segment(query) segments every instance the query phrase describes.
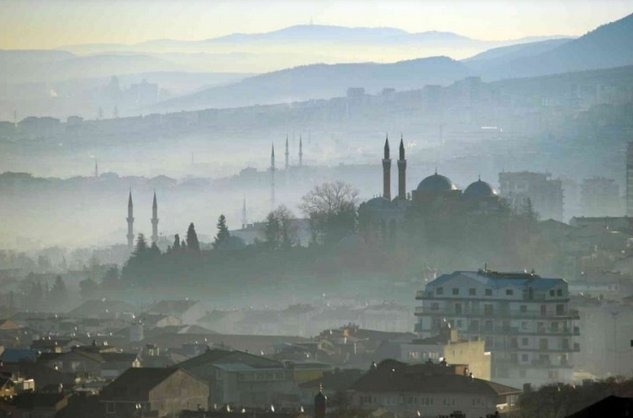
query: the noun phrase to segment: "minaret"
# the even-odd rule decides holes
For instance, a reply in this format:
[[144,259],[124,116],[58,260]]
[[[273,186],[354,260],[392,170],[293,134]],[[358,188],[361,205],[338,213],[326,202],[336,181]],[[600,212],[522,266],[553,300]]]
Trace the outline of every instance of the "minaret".
[[95,178],[98,178],[99,176],[98,166],[98,162],[95,158],[95,169],[94,174]]
[[133,225],[134,221],[133,212],[133,204],[132,200],[131,189],[129,193],[128,208],[128,215],[127,219],[128,229],[127,237],[128,249],[133,252],[134,240]]
[[152,234],[151,238],[153,243],[157,243],[158,241],[158,226],[159,220],[157,215],[158,215],[156,192],[154,191],[153,203],[152,208],[152,217],[151,221],[152,227]]
[[242,229],[244,229],[246,228],[248,224],[247,211],[246,205],[246,201],[245,196],[243,200],[242,217]]
[[303,164],[302,160],[303,156],[302,145],[302,138],[300,134],[299,152],[299,166],[301,167]]
[[275,158],[274,143],[272,144],[271,153],[271,165],[270,169],[271,173],[271,203],[273,210],[275,207]]
[[405,158],[405,149],[402,134],[401,139],[399,150],[399,157],[397,165],[398,165],[398,197],[401,199],[406,199],[406,170],[407,162]]
[[289,164],[289,149],[288,136],[286,137],[285,148],[285,170],[288,170]]
[[383,169],[383,197],[387,199],[387,200],[391,200],[391,192],[390,188],[391,184],[390,176],[391,164],[389,144],[388,140],[388,136],[387,136],[384,147],[384,157],[382,161]]

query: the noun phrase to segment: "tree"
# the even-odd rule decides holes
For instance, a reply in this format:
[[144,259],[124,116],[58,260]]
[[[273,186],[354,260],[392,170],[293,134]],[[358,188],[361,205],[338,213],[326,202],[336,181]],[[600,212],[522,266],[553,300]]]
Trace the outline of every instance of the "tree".
[[172,248],[174,251],[178,251],[180,248],[180,238],[178,234],[175,234],[174,238],[174,242]]
[[221,214],[218,219],[217,226],[218,231],[213,244],[213,248],[217,249],[218,248],[227,241],[230,236],[229,229],[228,229],[225,216]]
[[54,284],[50,292],[50,296],[52,303],[57,305],[65,303],[67,299],[68,294],[65,282],[63,280],[61,275],[57,275]]
[[117,266],[111,266],[106,272],[102,280],[102,285],[105,290],[113,290],[118,287],[120,274],[119,270]]
[[309,218],[314,240],[317,244],[333,244],[349,234],[355,231],[357,222],[357,213],[356,209],[358,190],[346,183],[345,182],[325,183],[316,187],[303,197],[299,207]]
[[293,223],[294,215],[288,208],[282,205],[275,210],[269,213],[266,219],[266,224],[264,230],[264,234],[265,240],[268,246],[273,249],[283,248],[286,249],[291,247],[295,244],[297,239],[296,232],[296,227]]
[[93,298],[98,289],[98,286],[95,281],[88,278],[79,282],[80,292],[81,297],[85,299],[89,299]]
[[193,222],[189,226],[187,233],[186,241],[187,245],[187,248],[191,251],[199,252],[200,250],[200,246]]
[[144,234],[140,233],[137,239],[137,243],[133,254],[132,257],[141,259],[147,254],[148,250],[148,248],[147,243],[145,239]]

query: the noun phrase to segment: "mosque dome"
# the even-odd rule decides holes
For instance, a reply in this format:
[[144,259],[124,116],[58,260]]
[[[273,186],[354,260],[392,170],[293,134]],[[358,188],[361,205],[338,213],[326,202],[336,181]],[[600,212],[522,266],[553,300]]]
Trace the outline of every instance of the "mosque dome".
[[369,200],[364,203],[364,207],[371,210],[387,210],[393,208],[393,204],[387,198],[380,196],[382,197],[376,197]]
[[417,188],[417,192],[431,193],[446,192],[458,189],[455,186],[450,179],[444,176],[440,175],[436,173],[432,175],[427,177],[420,182]]
[[498,194],[489,184],[480,179],[475,182],[471,183],[464,191],[464,195],[469,197],[480,198],[485,198],[494,197]]

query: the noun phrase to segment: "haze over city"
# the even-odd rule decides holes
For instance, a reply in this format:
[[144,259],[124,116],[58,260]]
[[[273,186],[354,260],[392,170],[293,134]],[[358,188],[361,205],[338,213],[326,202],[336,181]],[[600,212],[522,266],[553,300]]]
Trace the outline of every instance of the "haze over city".
[[154,1],[0,0],[0,416],[49,418],[140,417],[229,418],[237,414],[274,418],[559,418],[631,415],[633,398],[633,0],[502,0]]

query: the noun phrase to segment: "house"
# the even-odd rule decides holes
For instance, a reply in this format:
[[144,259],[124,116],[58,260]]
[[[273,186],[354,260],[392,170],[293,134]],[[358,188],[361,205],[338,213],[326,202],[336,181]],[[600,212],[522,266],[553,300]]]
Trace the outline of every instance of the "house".
[[399,357],[402,361],[409,362],[425,362],[430,359],[437,362],[443,359],[449,364],[461,364],[468,365],[469,372],[480,379],[491,380],[491,354],[485,350],[485,342],[483,341],[474,339],[470,340],[460,338],[456,329],[453,329],[446,323],[438,335],[423,339],[419,339],[406,343],[400,344],[400,350]]
[[316,395],[321,392],[328,398],[332,399],[338,394],[347,392],[351,385],[357,381],[364,373],[358,369],[336,369],[332,371],[326,372],[319,378],[298,384],[301,394],[301,403],[304,405],[310,405],[313,401]]
[[0,376],[0,398],[10,398],[14,396],[16,392],[15,385],[13,381],[9,378]]
[[25,392],[15,397],[13,403],[16,410],[14,416],[28,418],[52,418],[68,404],[68,396],[62,393],[49,393]]
[[49,337],[32,341],[31,349],[45,353],[58,353],[69,352],[74,347],[81,346],[82,344],[79,340],[68,338],[53,338]]
[[179,364],[177,366],[191,372],[208,383],[210,388],[210,404],[236,404],[248,407],[257,407],[268,406],[274,403],[280,396],[291,392],[294,387],[292,370],[286,368],[282,362],[240,351],[233,351],[218,349],[209,349],[202,354]]
[[24,361],[34,361],[37,356],[37,351],[30,349],[16,349],[8,348],[4,349],[0,355],[0,361],[6,364],[14,363],[18,363]]
[[162,300],[150,307],[146,312],[150,314],[156,314],[169,315],[179,319],[184,324],[190,325],[195,323],[200,319],[205,316],[207,309],[201,302],[194,300],[187,299],[180,300]]
[[127,302],[103,299],[99,300],[88,300],[78,307],[68,312],[68,316],[75,318],[106,318],[111,319],[128,318],[132,318],[134,312],[136,312],[136,308]]
[[605,417],[614,418],[621,418],[633,416],[633,398],[624,398],[611,395],[573,414],[566,417],[567,418],[601,418]]
[[208,410],[209,387],[206,382],[187,371],[179,368],[132,368],[125,372],[101,391],[101,401],[105,403],[106,417],[125,417],[137,414],[147,416],[177,416],[182,410]]
[[465,368],[460,366],[449,366],[445,363],[406,364],[395,360],[385,360],[377,365],[373,363],[372,368],[349,387],[351,408],[370,409],[383,408],[398,415],[427,417],[448,416],[459,410],[465,418],[478,418],[501,411],[514,405],[521,390],[465,375]]
[[78,347],[67,353],[43,353],[38,360],[38,362],[59,371],[70,374],[84,374],[97,377],[108,378],[113,378],[118,376],[129,368],[141,367],[140,357],[135,353],[128,353],[109,351],[103,351],[103,352],[82,347]]

